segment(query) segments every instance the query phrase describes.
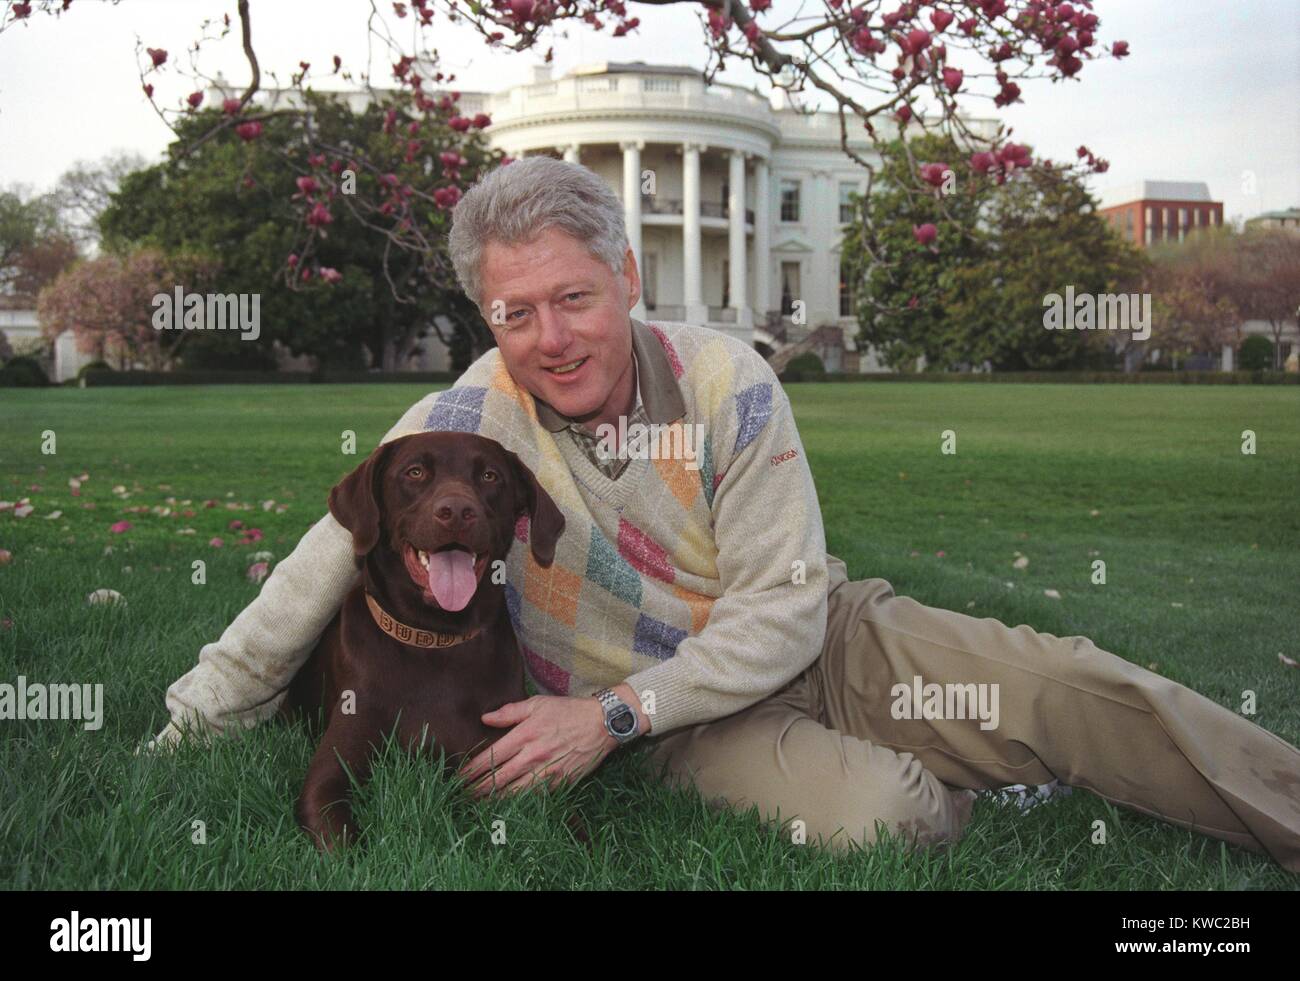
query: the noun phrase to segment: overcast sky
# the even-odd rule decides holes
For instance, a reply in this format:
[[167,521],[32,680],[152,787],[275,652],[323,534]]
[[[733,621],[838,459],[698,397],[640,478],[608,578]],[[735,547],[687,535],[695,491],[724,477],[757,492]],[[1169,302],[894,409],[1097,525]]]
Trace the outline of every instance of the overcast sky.
[[[1087,63],[1078,82],[1055,85],[1042,80],[1024,86],[1024,103],[997,113],[1043,156],[1070,159],[1081,142],[1111,161],[1111,170],[1091,181],[1095,191],[1141,179],[1205,181],[1229,218],[1300,205],[1300,0],[1097,0],[1101,41],[1128,40],[1132,54],[1127,59]],[[157,160],[172,136],[139,90],[134,44],[165,48],[180,62],[206,17],[236,16],[234,0],[77,0],[61,20],[39,15],[0,33],[0,187],[19,182],[44,191],[76,160],[93,161],[120,147]],[[368,3],[353,0],[253,0],[254,44],[264,68],[276,69],[285,83],[301,58],[326,69],[336,52],[354,69],[365,69]],[[631,3],[628,10],[643,21],[635,35],[615,39],[579,23],[554,40],[556,75],[578,64],[606,59],[706,66],[706,56],[694,5],[664,8]],[[530,66],[542,62],[545,44],[534,54],[493,54],[470,30],[446,23],[435,37],[445,70],[456,72],[462,89],[494,91],[530,79]],[[211,75],[219,68],[234,82],[247,80],[236,29],[226,41],[206,47],[199,65]],[[158,82],[158,93],[168,105],[184,97],[190,87],[171,75]],[[763,87],[764,80],[732,64],[719,80]],[[801,8],[797,0],[776,0],[774,9],[789,17]],[[989,102],[970,102],[974,114],[991,114]],[[385,64],[385,53],[376,46],[376,67]],[[390,17],[395,28],[412,24]]]

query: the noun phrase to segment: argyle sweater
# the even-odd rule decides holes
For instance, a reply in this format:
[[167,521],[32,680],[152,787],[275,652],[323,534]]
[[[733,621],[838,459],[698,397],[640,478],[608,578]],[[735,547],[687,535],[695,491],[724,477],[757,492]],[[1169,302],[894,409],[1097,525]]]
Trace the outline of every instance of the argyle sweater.
[[[693,461],[680,451],[634,460],[616,482],[603,475],[564,432],[553,434],[538,422],[534,397],[514,382],[495,348],[478,358],[449,389],[428,395],[410,408],[383,441],[420,431],[464,431],[495,439],[530,468],[563,513],[566,523],[551,567],[538,566],[528,546],[529,517],[520,515],[505,570],[506,602],[528,673],[539,692],[581,696],[626,680],[648,710],[653,737],[740,711],[781,688],[819,657],[826,629],[828,576],[824,532],[816,490],[787,396],[767,362],[746,343],[710,329],[679,323],[648,324],[667,355],[687,409],[660,446],[682,447],[683,427],[703,436]],[[252,725],[274,713],[286,685],[357,578],[349,535],[327,512],[268,578],[261,593],[215,643],[204,646],[197,666],[167,690],[172,723],[158,739],[175,742],[176,725],[193,718],[214,729]]]

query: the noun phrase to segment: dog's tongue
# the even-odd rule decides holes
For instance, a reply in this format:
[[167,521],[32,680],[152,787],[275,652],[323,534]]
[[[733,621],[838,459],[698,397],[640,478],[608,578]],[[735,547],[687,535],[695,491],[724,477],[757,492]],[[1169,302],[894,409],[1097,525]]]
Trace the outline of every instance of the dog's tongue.
[[459,549],[449,549],[429,554],[428,585],[440,607],[449,611],[459,611],[467,605],[474,594],[477,584],[474,573],[474,558],[469,552]]

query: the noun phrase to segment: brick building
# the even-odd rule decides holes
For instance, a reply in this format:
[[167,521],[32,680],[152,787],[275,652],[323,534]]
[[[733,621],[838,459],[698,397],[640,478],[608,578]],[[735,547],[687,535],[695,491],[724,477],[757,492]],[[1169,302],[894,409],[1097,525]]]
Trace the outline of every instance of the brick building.
[[1102,192],[1100,213],[1122,237],[1142,248],[1164,241],[1181,241],[1197,228],[1223,225],[1223,203],[1211,200],[1207,184],[1203,182],[1141,181]]

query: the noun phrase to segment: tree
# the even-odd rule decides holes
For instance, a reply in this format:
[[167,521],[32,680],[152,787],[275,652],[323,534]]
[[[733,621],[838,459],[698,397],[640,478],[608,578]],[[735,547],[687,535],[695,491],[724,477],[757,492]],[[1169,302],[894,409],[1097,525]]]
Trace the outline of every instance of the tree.
[[[1030,148],[1010,143],[996,154],[977,153],[965,158],[955,140],[931,135],[886,146],[875,192],[859,202],[860,218],[845,228],[843,251],[858,301],[857,313],[863,339],[879,348],[888,364],[905,369],[920,356],[936,370],[989,364],[1000,370],[1109,366],[1117,333],[1097,330],[1045,330],[1045,299],[1053,294],[1107,294],[1128,280],[1143,261],[1137,251],[1110,232],[1078,176],[1045,162],[1029,168]],[[918,176],[927,190],[916,191],[913,175]]]
[[[478,328],[470,344],[486,351],[491,336],[455,284],[445,247],[450,215],[441,211],[423,219],[436,236],[423,253],[393,249],[393,232],[377,228],[353,202],[388,187],[381,209],[419,211],[404,191],[420,170],[420,161],[407,158],[406,144],[391,145],[382,132],[391,107],[379,102],[358,114],[324,96],[312,93],[309,121],[315,144],[329,147],[335,162],[325,167],[322,153],[306,163],[324,174],[302,177],[304,120],[285,116],[269,120],[255,146],[223,131],[191,152],[183,152],[194,135],[211,131],[213,111],[183,121],[167,162],[127,176],[102,215],[101,227],[107,247],[117,250],[149,244],[168,252],[186,250],[201,253],[220,266],[221,291],[260,294],[264,343],[254,346],[225,334],[205,334],[188,343],[186,364],[216,366],[271,364],[270,342],[277,339],[296,354],[313,353],[327,366],[362,367],[368,362],[394,371],[411,354],[426,331],[438,331],[435,314]],[[486,161],[490,155],[478,134],[462,138],[455,162]],[[361,147],[384,169],[375,175],[358,170],[348,154]],[[304,219],[297,198],[316,202]],[[438,270],[436,281],[428,278],[430,267]],[[305,229],[309,245],[300,243]]]
[[1245,317],[1266,321],[1273,336],[1274,369],[1282,369],[1281,336],[1287,322],[1300,323],[1300,238],[1282,229],[1251,229],[1240,236],[1240,293],[1239,306]]
[[139,360],[151,369],[167,369],[194,332],[182,330],[155,330],[152,321],[156,307],[152,298],[161,293],[170,294],[176,284],[192,292],[202,292],[213,271],[201,257],[187,256],[167,257],[155,249],[142,249],[125,256],[105,255],[81,263],[66,272],[39,295],[37,308],[43,334],[51,340],[67,330],[73,330],[79,351],[114,360],[123,371]]
[[[868,171],[869,194],[875,163],[849,147],[849,130],[860,125],[880,145],[894,139],[900,126],[945,134],[969,150],[999,154],[1007,145],[1008,130],[986,140],[970,129],[958,106],[982,98],[999,108],[1021,100],[1020,81],[1041,76],[1061,83],[1076,81],[1088,61],[1128,55],[1128,43],[1116,40],[1107,52],[1098,41],[1100,21],[1090,0],[908,0],[865,0],[854,5],[828,0],[822,10],[776,24],[769,0],[641,0],[650,5],[685,3],[698,10],[709,61],[705,76],[711,81],[729,58],[742,60],[792,96],[809,88],[831,99],[839,116],[842,151]],[[343,161],[376,179],[372,187],[345,202],[356,218],[389,236],[388,260],[407,252],[422,264],[426,282],[443,285],[448,270],[440,265],[435,244],[448,212],[485,166],[509,160],[464,160],[460,147],[441,138],[446,128],[461,134],[492,125],[489,116],[461,116],[455,90],[435,99],[423,91],[426,82],[450,86],[456,76],[437,69],[436,51],[428,36],[438,10],[451,22],[469,22],[492,50],[530,51],[551,32],[579,19],[599,31],[611,20],[615,37],[635,31],[640,18],[628,17],[624,0],[439,0],[392,2],[392,15],[412,28],[410,54],[397,42],[384,13],[372,2],[366,29],[387,52],[398,89],[374,141],[344,148],[320,140],[309,121],[303,124],[304,148],[299,175],[323,185],[331,168]],[[254,44],[251,0],[237,0],[238,39],[249,68],[248,86],[222,101],[222,117],[204,134],[191,133],[183,153],[191,153],[222,132],[256,144],[273,121],[288,116],[308,121],[312,64],[301,60],[290,81],[304,96],[299,106],[261,106],[254,100],[262,85],[262,69]],[[178,72],[166,47],[136,45],[142,90],[169,126],[197,113],[205,97],[201,71]],[[318,195],[308,193],[295,202],[305,223],[301,242],[284,257],[286,275],[308,258],[325,224]],[[11,5],[0,31],[29,26],[35,14],[64,15],[69,0],[35,0]],[[223,42],[233,29],[229,14],[203,23],[204,36],[188,48],[196,66],[203,45]],[[393,172],[380,157],[399,147],[406,163],[423,163],[421,175],[389,184],[378,179]],[[396,302],[410,302],[402,291],[410,273],[400,267],[386,278]],[[174,76],[185,86],[166,107],[155,87]],[[357,81],[336,55],[326,75]],[[1096,171],[1106,163],[1083,148],[1079,158]],[[358,78],[375,95],[368,72]],[[1019,156],[1015,166],[1030,167],[1034,162]]]
[[0,293],[26,295],[24,290],[30,287],[34,266],[38,269],[44,264],[39,260],[34,260],[31,251],[53,243],[64,237],[60,224],[57,205],[51,195],[32,196],[26,187],[13,186],[8,190],[0,191]]
[[96,165],[80,160],[60,177],[51,196],[59,210],[62,224],[81,250],[89,253],[99,245],[99,218],[126,176],[147,166],[147,159],[136,153],[119,151],[103,158]]

